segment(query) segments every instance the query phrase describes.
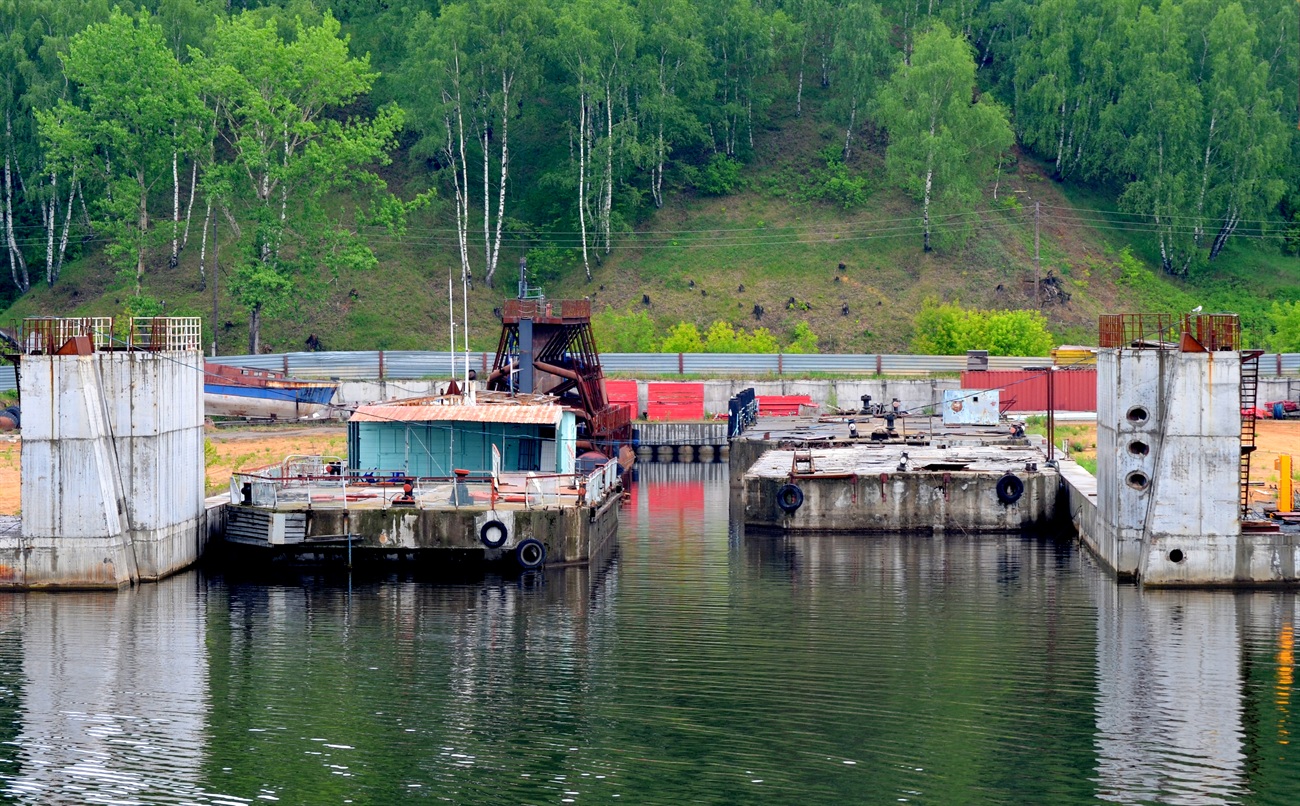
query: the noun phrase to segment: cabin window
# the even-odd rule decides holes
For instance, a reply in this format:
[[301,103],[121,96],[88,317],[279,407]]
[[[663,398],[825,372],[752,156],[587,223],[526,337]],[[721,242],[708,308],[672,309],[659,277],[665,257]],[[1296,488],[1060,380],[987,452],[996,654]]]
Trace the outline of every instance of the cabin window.
[[539,441],[531,438],[521,438],[518,442],[518,451],[517,470],[524,471],[539,471]]

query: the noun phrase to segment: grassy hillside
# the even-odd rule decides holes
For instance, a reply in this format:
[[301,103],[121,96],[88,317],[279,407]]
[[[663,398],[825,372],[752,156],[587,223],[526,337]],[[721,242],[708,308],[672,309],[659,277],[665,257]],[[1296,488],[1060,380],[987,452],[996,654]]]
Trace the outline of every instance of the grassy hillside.
[[[1042,273],[1056,277],[1071,299],[1042,307],[1059,342],[1093,343],[1099,313],[1136,310],[1238,310],[1255,338],[1261,337],[1272,300],[1300,298],[1300,259],[1283,256],[1272,242],[1237,240],[1211,268],[1211,273],[1180,283],[1154,274],[1150,243],[1119,214],[1104,213],[1115,205],[1105,189],[1072,187],[1051,182],[1042,163],[1022,154],[1002,171],[973,219],[973,234],[962,248],[926,254],[921,248],[918,205],[883,183],[883,143],[872,143],[850,167],[866,180],[866,202],[849,210],[833,202],[800,200],[814,173],[825,166],[819,151],[840,144],[841,130],[811,114],[780,119],[757,152],[781,156],[746,167],[744,190],[725,197],[702,197],[681,189],[668,194],[666,205],[619,238],[586,283],[580,265],[545,287],[549,297],[591,297],[599,308],[645,309],[663,330],[679,321],[694,321],[702,330],[718,318],[746,328],[769,327],[784,343],[800,320],[809,322],[826,352],[901,352],[909,347],[913,316],[927,297],[987,309],[1033,307],[1034,202],[1042,204],[1040,243]],[[446,349],[448,342],[447,276],[460,271],[446,203],[415,215],[404,238],[375,233],[369,240],[381,263],[375,271],[337,276],[300,276],[291,309],[264,322],[265,351],[303,350],[313,334],[324,349]],[[36,287],[0,317],[3,321],[37,315],[107,315],[121,313],[131,292],[100,252],[95,251],[69,265],[54,288]],[[199,286],[197,226],[178,268],[170,271],[160,250],[146,279],[146,294],[164,301],[167,314],[202,316],[210,326],[213,289]],[[520,249],[503,255],[496,290],[477,284],[470,299],[471,342],[476,349],[492,349],[498,334],[493,309],[513,294]],[[219,327],[221,353],[247,351],[247,314],[228,297],[229,268],[238,251],[228,228],[223,226]],[[423,164],[399,154],[386,176],[395,192],[410,196],[428,179]],[[516,198],[536,194],[537,188],[515,186]]]

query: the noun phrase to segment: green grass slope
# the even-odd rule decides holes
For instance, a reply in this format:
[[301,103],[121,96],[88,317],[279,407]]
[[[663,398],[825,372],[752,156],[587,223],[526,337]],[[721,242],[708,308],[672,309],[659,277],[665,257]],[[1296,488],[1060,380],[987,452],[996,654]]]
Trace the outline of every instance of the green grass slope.
[[[915,313],[926,299],[958,302],[967,307],[1010,309],[1034,307],[1034,202],[1041,203],[1040,238],[1041,274],[1056,277],[1070,298],[1041,306],[1061,343],[1095,343],[1096,317],[1111,311],[1239,310],[1255,340],[1263,339],[1271,301],[1300,298],[1300,259],[1283,256],[1271,242],[1237,240],[1203,275],[1178,282],[1152,272],[1152,245],[1117,213],[1104,190],[1053,183],[1044,164],[1022,154],[1003,169],[972,219],[972,236],[958,249],[924,253],[918,231],[919,205],[883,183],[883,143],[872,140],[850,168],[868,178],[866,202],[851,209],[827,201],[802,201],[798,188],[825,163],[818,152],[839,145],[843,130],[812,115],[781,119],[758,146],[757,153],[778,155],[746,166],[744,190],[725,197],[705,197],[680,189],[632,231],[615,237],[614,249],[593,265],[593,281],[586,282],[580,266],[544,289],[550,297],[592,297],[598,309],[645,309],[663,332],[679,321],[695,322],[702,330],[719,318],[746,328],[767,327],[784,343],[800,321],[810,323],[824,352],[903,352],[909,347]],[[380,264],[374,271],[300,276],[290,309],[263,322],[264,351],[304,350],[311,335],[326,349],[446,349],[449,343],[447,277],[460,271],[446,203],[413,216],[406,236],[369,235]],[[97,251],[68,265],[58,284],[36,287],[6,311],[0,321],[36,315],[114,315],[123,313],[131,288]],[[211,327],[212,287],[199,284],[197,224],[177,269],[168,270],[164,253],[153,254],[144,293],[164,301],[168,315],[199,315]],[[493,310],[514,293],[520,249],[503,253],[495,290],[478,283],[470,293],[471,346],[492,350],[499,332]],[[229,297],[230,267],[238,247],[223,220],[217,326],[222,354],[247,352],[247,313]],[[419,191],[424,169],[400,155],[386,175],[395,192]],[[456,318],[462,316],[457,282]]]

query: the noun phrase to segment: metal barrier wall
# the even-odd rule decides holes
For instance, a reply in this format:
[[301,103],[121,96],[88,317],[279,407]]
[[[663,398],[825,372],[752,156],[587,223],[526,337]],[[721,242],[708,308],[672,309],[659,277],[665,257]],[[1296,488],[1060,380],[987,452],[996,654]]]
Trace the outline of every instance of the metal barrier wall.
[[[600,356],[605,372],[638,375],[696,374],[723,377],[798,376],[814,373],[869,376],[878,375],[924,376],[938,374],[956,375],[967,370],[967,356],[926,356],[873,354],[730,354],[607,353]],[[284,372],[297,377],[355,380],[445,378],[453,372],[453,354],[443,351],[342,351],[222,356],[208,360],[223,364]],[[1264,354],[1260,360],[1260,377],[1300,377],[1300,353],[1294,354]],[[1046,367],[1052,360],[1046,357],[989,357],[989,371],[1010,371]],[[469,352],[468,365],[482,376],[491,365],[494,353]],[[13,366],[0,366],[0,392],[16,389]],[[455,376],[464,376],[466,354],[455,353]]]

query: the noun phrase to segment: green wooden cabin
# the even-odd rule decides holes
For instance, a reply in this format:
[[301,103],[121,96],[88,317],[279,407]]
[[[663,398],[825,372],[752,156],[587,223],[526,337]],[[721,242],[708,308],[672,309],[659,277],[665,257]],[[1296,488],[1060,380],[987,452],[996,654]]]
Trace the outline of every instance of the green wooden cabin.
[[576,450],[576,418],[573,412],[561,406],[496,403],[473,405],[439,402],[432,398],[407,401],[392,401],[358,408],[348,422],[348,467],[356,471],[404,472],[407,476],[450,477],[453,470],[491,471],[494,445],[500,453],[502,472],[574,473]]

